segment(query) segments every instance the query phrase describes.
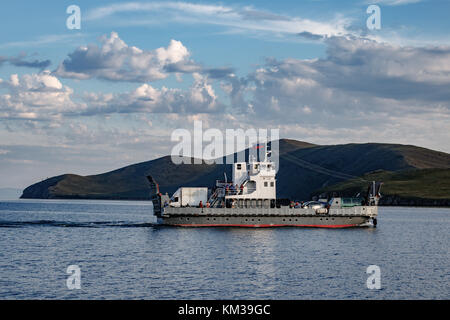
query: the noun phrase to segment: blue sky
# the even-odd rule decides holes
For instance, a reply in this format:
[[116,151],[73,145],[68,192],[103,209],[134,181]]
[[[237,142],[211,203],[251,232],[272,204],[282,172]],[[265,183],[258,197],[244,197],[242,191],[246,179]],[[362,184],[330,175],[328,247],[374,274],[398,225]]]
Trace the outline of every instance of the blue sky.
[[[292,1],[116,1],[16,1],[1,5],[0,18],[0,124],[0,187],[24,187],[41,179],[63,173],[94,174],[171,153],[170,133],[176,128],[192,129],[194,120],[202,120],[207,128],[280,128],[280,136],[322,144],[381,142],[412,144],[449,152],[450,24],[450,1],[415,0],[347,1]],[[66,29],[66,7],[74,4],[81,8],[81,30]],[[381,30],[368,30],[366,7],[376,3],[381,9]]]

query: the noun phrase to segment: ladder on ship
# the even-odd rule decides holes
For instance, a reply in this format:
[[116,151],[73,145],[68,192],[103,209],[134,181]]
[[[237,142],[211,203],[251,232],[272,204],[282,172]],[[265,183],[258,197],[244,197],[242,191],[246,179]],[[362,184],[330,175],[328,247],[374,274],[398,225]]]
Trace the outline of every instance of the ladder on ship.
[[208,201],[210,205],[210,207],[218,207],[218,206],[223,199],[223,195],[222,196],[218,194],[222,194],[226,193],[225,192],[223,188],[220,187],[215,190],[215,191],[210,197]]

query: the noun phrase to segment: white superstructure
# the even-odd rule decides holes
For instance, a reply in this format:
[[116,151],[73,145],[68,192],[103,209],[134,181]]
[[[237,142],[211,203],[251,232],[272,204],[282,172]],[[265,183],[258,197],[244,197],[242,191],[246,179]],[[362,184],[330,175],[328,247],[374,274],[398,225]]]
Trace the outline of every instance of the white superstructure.
[[272,200],[276,199],[276,173],[273,162],[267,161],[258,162],[252,161],[249,163],[242,162],[233,164],[233,183],[234,188],[229,187],[226,197],[228,199],[265,199]]
[[265,159],[262,161],[256,161],[255,157],[250,157],[250,162],[238,162],[233,164],[232,173],[232,182],[225,185],[225,199],[233,202],[233,207],[264,207],[268,208],[276,199],[276,176],[275,163],[267,159],[270,152],[266,152]]

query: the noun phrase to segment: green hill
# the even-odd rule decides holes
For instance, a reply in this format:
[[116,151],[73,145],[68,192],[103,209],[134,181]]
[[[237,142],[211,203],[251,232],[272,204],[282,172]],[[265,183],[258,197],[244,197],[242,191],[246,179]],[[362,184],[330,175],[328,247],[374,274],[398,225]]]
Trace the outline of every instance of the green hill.
[[329,195],[352,196],[358,193],[365,193],[367,189],[367,181],[383,181],[381,204],[388,205],[437,205],[450,206],[450,169],[413,169],[398,172],[382,171],[372,172],[361,177],[361,179],[353,179],[315,191],[317,195],[324,193]]
[[[352,144],[321,146],[294,140],[283,139],[279,141],[280,161],[280,167],[277,176],[277,196],[281,198],[309,199],[312,192],[378,170],[393,172],[401,172],[405,170],[420,169],[450,168],[450,154],[413,146],[392,144],[367,143],[363,144]],[[172,193],[180,186],[212,186],[216,179],[223,179],[224,173],[231,179],[231,165],[210,164],[195,165],[174,165],[169,156],[124,167],[117,170],[97,175],[85,176],[66,174],[48,179],[30,186],[23,191],[22,198],[75,198],[98,199],[148,199],[148,184],[145,177],[150,174],[159,182],[162,193]]]

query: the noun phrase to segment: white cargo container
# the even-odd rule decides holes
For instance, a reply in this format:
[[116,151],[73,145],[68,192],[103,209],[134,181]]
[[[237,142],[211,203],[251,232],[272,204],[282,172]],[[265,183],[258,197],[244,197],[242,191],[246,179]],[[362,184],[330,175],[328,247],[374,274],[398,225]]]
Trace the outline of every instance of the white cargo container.
[[171,199],[170,206],[174,207],[187,206],[195,207],[199,205],[201,200],[203,204],[206,208],[206,203],[208,199],[208,187],[182,187],[177,190],[173,195]]

